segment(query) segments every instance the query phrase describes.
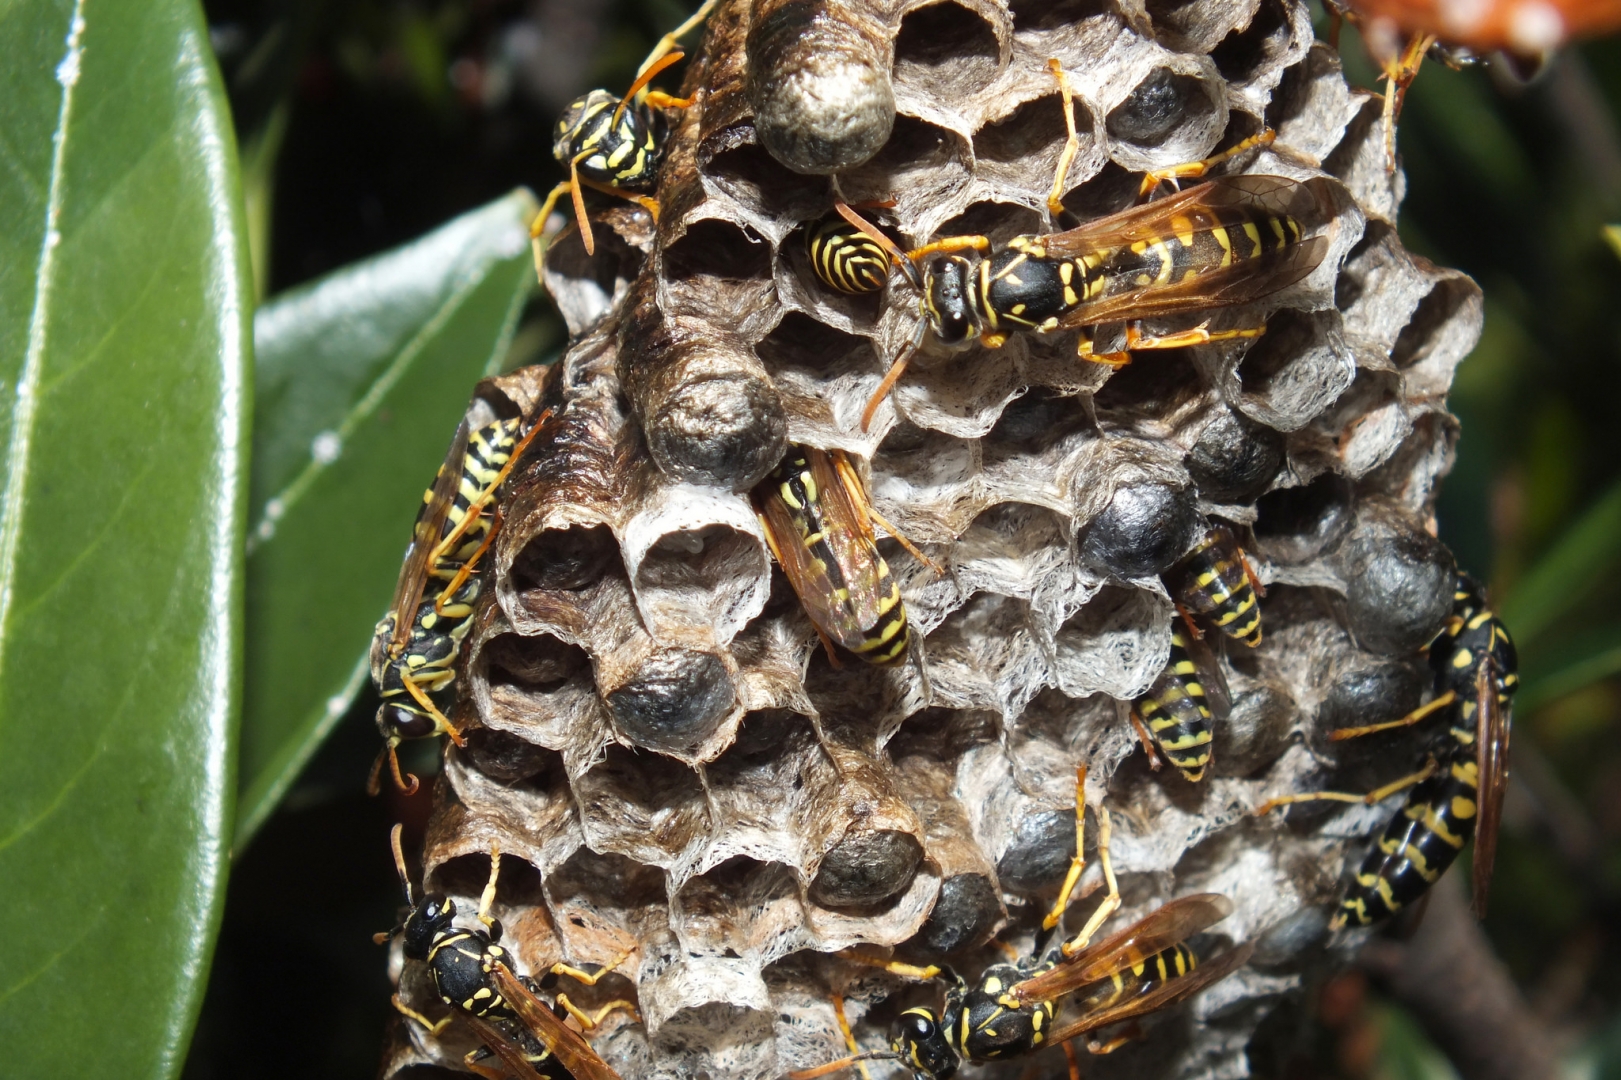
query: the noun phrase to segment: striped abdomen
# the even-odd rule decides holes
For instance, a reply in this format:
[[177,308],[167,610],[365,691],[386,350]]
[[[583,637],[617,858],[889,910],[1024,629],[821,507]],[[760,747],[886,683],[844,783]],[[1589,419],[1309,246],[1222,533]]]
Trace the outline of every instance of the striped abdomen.
[[1374,848],[1365,859],[1336,916],[1335,925],[1367,925],[1389,917],[1424,894],[1439,879],[1474,833],[1477,807],[1477,767],[1470,750],[1442,763],[1442,771],[1411,790],[1403,810],[1390,822]]
[[889,258],[883,248],[867,234],[835,215],[824,219],[811,227],[806,234],[807,252],[814,271],[820,280],[835,290],[852,294],[872,293],[881,290],[887,281],[890,269]]
[[1305,234],[1300,222],[1290,216],[1241,205],[1202,206],[1186,217],[1174,217],[1166,230],[1150,240],[1139,240],[1108,255],[1098,270],[1096,292],[1088,299],[1101,299],[1150,286],[1175,284],[1191,273],[1198,274],[1253,260],[1301,242]]
[[1209,761],[1212,736],[1212,716],[1197,666],[1188,651],[1184,630],[1179,626],[1173,626],[1170,657],[1165,669],[1148,691],[1134,703],[1155,744],[1169,761],[1191,782],[1199,782]]
[[[519,437],[521,419],[497,420],[469,433],[467,449],[460,464],[461,476],[440,537],[448,537],[466,517],[472,504],[484,498],[492,489],[510,459]],[[439,558],[429,572],[431,576],[448,581],[477,553],[492,527],[493,513],[488,503],[479,508],[477,517],[458,538],[455,547]],[[433,492],[431,486],[424,494],[424,506],[432,500]]]
[[661,149],[652,116],[644,106],[633,102],[619,111],[619,99],[599,88],[570,103],[558,121],[553,154],[564,167],[578,159],[576,166],[580,175],[608,186],[633,190],[650,189],[655,179]]
[[1195,548],[1166,575],[1167,583],[1176,602],[1190,612],[1209,617],[1223,633],[1253,647],[1260,643],[1262,631],[1258,602],[1235,537],[1225,525],[1212,525]]
[[1178,943],[1118,971],[1108,978],[1078,990],[1071,999],[1073,1011],[1080,1016],[1113,1007],[1131,998],[1142,995],[1172,980],[1189,974],[1197,967],[1197,956],[1186,944]]

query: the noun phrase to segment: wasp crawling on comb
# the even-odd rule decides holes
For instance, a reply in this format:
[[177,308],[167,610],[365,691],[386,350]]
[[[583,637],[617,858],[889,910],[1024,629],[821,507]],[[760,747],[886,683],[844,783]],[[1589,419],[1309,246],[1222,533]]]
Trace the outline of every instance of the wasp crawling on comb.
[[[1168,1007],[1193,996],[1243,966],[1253,950],[1251,943],[1239,946],[1202,965],[1186,940],[1232,913],[1232,901],[1218,894],[1196,894],[1175,899],[1128,927],[1094,944],[1090,941],[1121,903],[1109,851],[1111,823],[1106,809],[1095,807],[1099,828],[1098,853],[1109,892],[1078,935],[1032,956],[989,966],[973,985],[938,967],[917,968],[846,952],[845,957],[911,978],[941,978],[946,984],[943,1009],[909,1008],[895,1020],[889,1051],[861,1052],[843,1023],[852,1054],[821,1066],[788,1074],[790,1080],[811,1080],[869,1060],[897,1060],[919,1080],[946,1080],[965,1063],[981,1064],[1021,1056],[1055,1044],[1064,1047],[1072,1080],[1080,1075],[1069,1041]],[[1084,768],[1077,773],[1077,852],[1055,907],[1043,924],[1048,931],[1056,928],[1084,866]],[[1111,1053],[1130,1040],[1128,1035],[1089,1043],[1092,1053]],[[1076,1016],[1060,1025],[1056,1019],[1067,1007]],[[835,1013],[843,1020],[842,998],[835,994]]]
[[567,105],[557,122],[553,150],[555,158],[568,169],[569,178],[553,187],[532,223],[531,232],[537,275],[543,274],[543,234],[555,204],[565,194],[570,195],[586,254],[595,254],[594,235],[586,213],[583,194],[585,187],[639,203],[657,219],[658,203],[650,194],[655,187],[666,134],[661,109],[687,109],[692,101],[648,88],[653,78],[685,56],[675,43],[705,19],[719,0],[707,0],[688,20],[663,37],[640,66],[636,79],[623,97],[617,98],[604,89],[593,90]]
[[397,785],[409,793],[417,791],[417,779],[401,774],[396,751],[401,741],[445,734],[460,744],[461,733],[447,715],[454,709],[461,644],[469,631],[481,585],[475,571],[496,537],[500,518],[494,506],[497,491],[550,415],[547,411],[523,432],[521,418],[501,418],[473,429],[464,417],[432,485],[426,490],[388,613],[377,625],[370,653],[371,675],[382,699],[375,721],[386,743],[374,766],[368,787],[375,794],[385,758]]
[[1209,647],[1179,624],[1172,624],[1170,654],[1166,667],[1147,691],[1133,702],[1133,723],[1155,770],[1159,769],[1158,756],[1164,756],[1191,783],[1201,782],[1211,757],[1214,724],[1230,712],[1230,696],[1224,678]]
[[[536,997],[536,982],[513,973],[511,953],[500,944],[502,924],[488,914],[496,893],[501,861],[500,849],[491,847],[489,876],[476,915],[481,929],[456,927],[456,902],[439,893],[428,893],[415,902],[401,844],[401,826],[395,825],[389,838],[409,910],[401,925],[373,937],[378,945],[401,937],[405,959],[426,963],[437,995],[452,1011],[438,1021],[432,1021],[396,995],[392,1001],[397,1011],[435,1035],[459,1016],[483,1041],[486,1049],[469,1052],[464,1061],[470,1070],[494,1080],[509,1074],[527,1080],[618,1080],[618,1074],[600,1058],[580,1033],[563,1022],[571,1016],[585,1031],[592,1031],[614,1010],[637,1015],[633,1002],[616,1000],[589,1014],[560,993],[551,1007]],[[550,975],[565,975],[590,986],[615,969],[619,963],[591,972],[560,962],[551,967]],[[492,1054],[509,1070],[505,1074],[478,1063]]]
[[1162,577],[1192,637],[1203,636],[1192,616],[1206,617],[1225,635],[1253,648],[1261,644],[1262,624],[1258,598],[1266,593],[1231,528],[1221,523],[1211,523],[1194,547]]
[[1451,617],[1427,649],[1434,680],[1432,700],[1400,719],[1333,731],[1329,739],[1339,741],[1415,724],[1438,712],[1449,720],[1423,770],[1364,795],[1324,791],[1279,797],[1257,808],[1258,815],[1291,803],[1322,800],[1374,804],[1405,788],[1410,788],[1404,807],[1390,822],[1362,864],[1335,917],[1334,926],[1379,922],[1422,897],[1449,867],[1472,834],[1476,842],[1472,868],[1473,906],[1478,915],[1485,915],[1508,769],[1512,695],[1518,689],[1517,654],[1509,633],[1487,603],[1482,587],[1466,574],[1458,574]]
[[910,637],[904,604],[887,562],[877,550],[873,522],[877,522],[917,559],[941,574],[941,569],[874,511],[853,464],[843,452],[795,445],[780,465],[750,495],[770,548],[826,646],[829,659],[835,663],[834,642],[872,664],[897,664],[906,654]]

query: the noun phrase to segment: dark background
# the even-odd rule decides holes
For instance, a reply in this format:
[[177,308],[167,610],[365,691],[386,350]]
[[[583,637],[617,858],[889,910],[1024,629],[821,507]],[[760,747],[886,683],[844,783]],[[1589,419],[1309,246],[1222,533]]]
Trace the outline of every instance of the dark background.
[[[1456,72],[1430,62],[1408,97],[1398,140],[1409,184],[1401,231],[1411,249],[1472,274],[1486,291],[1486,329],[1479,348],[1460,369],[1450,402],[1465,430],[1439,509],[1441,538],[1503,597],[1621,472],[1621,258],[1602,241],[1601,225],[1621,218],[1621,44],[1604,40],[1567,51],[1528,86],[1484,66]],[[262,296],[404,242],[523,183],[542,193],[559,178],[549,136],[560,107],[587,88],[626,86],[646,49],[693,6],[672,0],[332,0],[210,0],[205,6],[236,114]],[[384,953],[369,937],[392,923],[402,899],[384,839],[394,820],[420,830],[429,796],[367,798],[361,789],[376,747],[373,698],[363,697],[283,805],[234,865],[218,952],[186,1074],[187,1079],[372,1076],[390,1012]],[[1621,909],[1621,685],[1611,676],[1516,718],[1516,795],[1510,798],[1487,933],[1525,994],[1526,1007],[1593,1076],[1621,1076],[1621,954],[1614,932]],[[1449,1067],[1399,1000],[1356,972],[1316,994],[1306,1008],[1321,1024],[1306,1049],[1278,1068],[1290,1077],[1446,1078]],[[1582,609],[1539,644],[1550,664],[1594,627],[1613,622],[1620,594],[1613,559]],[[535,360],[561,333],[542,298],[534,302],[519,337]],[[1372,88],[1377,76],[1351,32],[1342,47],[1352,83]]]

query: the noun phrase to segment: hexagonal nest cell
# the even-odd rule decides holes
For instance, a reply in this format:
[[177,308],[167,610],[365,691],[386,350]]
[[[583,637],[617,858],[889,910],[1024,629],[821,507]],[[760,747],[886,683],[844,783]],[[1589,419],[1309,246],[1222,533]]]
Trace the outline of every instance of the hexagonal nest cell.
[[[467,746],[447,748],[423,861],[427,883],[475,909],[491,844],[504,855],[495,908],[521,970],[623,959],[610,979],[568,991],[580,1003],[632,998],[590,1040],[622,1077],[771,1079],[845,1054],[831,999],[840,993],[859,1046],[878,1051],[901,1009],[940,1002],[940,987],[853,962],[840,951],[948,964],[970,981],[1009,948],[1030,951],[1075,850],[1075,767],[1089,765],[1088,800],[1109,808],[1123,905],[1113,928],[1187,893],[1221,892],[1236,908],[1195,945],[1257,944],[1252,962],[1195,999],[1149,1018],[1145,1040],[1084,1065],[1087,1077],[1246,1077],[1248,1041],[1267,1012],[1345,960],[1359,936],[1327,928],[1346,875],[1397,803],[1254,818],[1252,808],[1287,792],[1377,787],[1420,762],[1423,730],[1384,734],[1373,747],[1328,743],[1329,727],[1401,716],[1423,691],[1421,649],[1447,614],[1453,565],[1433,534],[1432,506],[1458,431],[1445,395],[1482,322],[1475,284],[1404,250],[1393,227],[1402,178],[1387,171],[1377,101],[1347,85],[1297,0],[792,0],[723,0],[687,70],[692,107],[672,114],[656,224],[640,207],[592,196],[596,255],[568,228],[548,248],[543,277],[574,335],[561,363],[495,379],[480,392],[555,415],[502,490],[503,523],[461,665]],[[1128,206],[1142,171],[1208,155],[1268,128],[1278,139],[1218,168],[1316,182],[1333,195],[1325,258],[1306,279],[1246,307],[1208,312],[1214,327],[1268,324],[1265,336],[1141,353],[1120,371],[1076,357],[1074,333],[1014,334],[1001,348],[924,346],[865,432],[861,409],[918,328],[919,296],[899,274],[881,295],[844,296],[814,277],[804,232],[840,199],[893,201],[869,213],[904,248],[953,232],[1061,232],[1046,203],[1066,129],[1050,59],[1069,74],[1078,149],[1062,191],[1067,216],[1083,220]],[[836,667],[775,562],[748,496],[792,443],[848,453],[877,510],[942,566],[938,576],[884,536],[878,543],[905,600],[913,639],[907,663],[875,668],[845,655]],[[1165,668],[1176,609],[1161,576],[1215,518],[1235,528],[1266,590],[1260,647],[1209,637],[1233,701],[1202,782],[1148,766],[1129,721],[1130,705]],[[881,149],[829,176],[781,164],[756,136],[751,89],[815,76],[758,70],[749,43],[753,18],[835,19],[895,116]],[[437,1036],[400,1019],[382,1076],[460,1072],[473,1037],[453,1023]],[[1065,1057],[1050,1047],[1001,1063],[963,1066],[968,1077],[1067,1076]],[[443,1015],[418,964],[404,963],[400,992],[424,1012]],[[1088,866],[1067,926],[1085,920],[1101,877],[1089,818]],[[1150,323],[1157,333],[1186,329],[1204,316]]]

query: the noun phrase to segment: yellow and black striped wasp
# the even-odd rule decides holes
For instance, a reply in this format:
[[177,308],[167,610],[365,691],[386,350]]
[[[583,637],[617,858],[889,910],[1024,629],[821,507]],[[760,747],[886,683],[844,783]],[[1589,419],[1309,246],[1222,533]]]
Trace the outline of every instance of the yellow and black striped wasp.
[[1159,769],[1155,748],[1190,782],[1200,782],[1211,758],[1214,723],[1225,718],[1230,710],[1230,695],[1223,675],[1207,645],[1173,622],[1168,664],[1148,690],[1134,701],[1132,721],[1154,768]]
[[906,655],[910,634],[904,603],[885,559],[878,551],[872,522],[876,521],[917,559],[941,574],[941,568],[914,546],[874,510],[851,460],[842,452],[795,445],[776,469],[750,493],[768,545],[825,644],[830,661],[837,665],[834,642],[868,662],[881,665],[897,663]]
[[1265,591],[1231,528],[1219,522],[1212,522],[1193,548],[1162,576],[1192,637],[1202,637],[1193,615],[1209,618],[1222,633],[1253,648],[1262,641],[1262,624],[1258,598],[1265,595]]
[[566,106],[557,123],[553,149],[555,158],[568,169],[569,178],[552,188],[531,226],[537,274],[542,272],[543,245],[541,237],[555,204],[562,195],[570,194],[586,254],[594,254],[594,237],[585,209],[583,190],[589,188],[639,203],[657,220],[659,203],[650,194],[655,187],[666,134],[664,120],[659,110],[688,108],[692,101],[648,88],[652,79],[685,56],[675,43],[705,19],[719,0],[706,0],[690,18],[660,40],[638,70],[637,78],[621,99],[602,89],[593,90]]
[[[513,973],[510,954],[500,943],[502,924],[489,915],[499,875],[501,852],[492,846],[490,874],[476,916],[482,928],[470,929],[456,926],[457,904],[443,894],[429,893],[416,903],[400,842],[402,827],[396,824],[391,832],[391,845],[409,909],[402,924],[373,938],[379,945],[400,936],[405,958],[427,964],[436,993],[452,1012],[435,1022],[395,995],[392,1003],[400,1013],[435,1035],[458,1017],[478,1034],[488,1051],[475,1050],[466,1055],[465,1064],[477,1074],[496,1080],[508,1075],[525,1080],[618,1080],[618,1074],[600,1058],[579,1032],[565,1024],[565,1017],[573,1017],[586,1031],[594,1030],[611,1011],[637,1012],[632,1002],[616,1000],[590,1015],[558,993],[556,1006],[548,1006],[535,995],[536,982]],[[560,962],[551,968],[551,975],[566,975],[591,986],[618,964],[591,973]],[[492,1054],[508,1069],[506,1074],[478,1063]]]
[[[923,1007],[906,1010],[895,1020],[890,1050],[860,1053],[845,1026],[853,1054],[828,1064],[789,1074],[789,1080],[812,1080],[866,1060],[898,1060],[918,1080],[947,1080],[965,1062],[978,1064],[1014,1058],[1055,1044],[1065,1048],[1072,1080],[1080,1075],[1069,1041],[1183,1002],[1247,963],[1254,944],[1242,944],[1203,964],[1185,941],[1232,913],[1232,901],[1217,893],[1196,894],[1175,899],[1130,926],[1094,944],[1090,940],[1119,906],[1120,897],[1108,850],[1111,826],[1107,811],[1098,806],[1099,854],[1109,892],[1078,935],[1045,952],[1044,956],[991,965],[973,986],[940,968],[915,968],[845,953],[850,958],[911,977],[948,979],[942,1010]],[[1084,801],[1080,792],[1087,771],[1077,770],[1077,853],[1056,905],[1043,924],[1048,931],[1056,927],[1084,865]],[[1087,1043],[1091,1053],[1110,1053],[1129,1041],[1129,1036]],[[1058,1015],[1067,1008],[1076,1014],[1061,1024]],[[836,1013],[842,1017],[842,1001],[835,996]]]
[[1151,336],[1140,329],[1139,321],[1247,303],[1277,292],[1305,278],[1327,255],[1329,237],[1306,232],[1329,218],[1327,196],[1317,184],[1277,176],[1241,175],[1217,178],[1057,234],[1017,236],[998,249],[984,236],[949,237],[904,253],[842,203],[835,207],[844,218],[885,249],[921,297],[922,316],[911,348],[895,362],[863,412],[864,430],[928,330],[944,347],[964,347],[976,339],[987,348],[999,348],[1015,331],[1043,334],[1124,322],[1123,347],[1109,352],[1095,352],[1091,335],[1082,332],[1077,351],[1082,358],[1118,366],[1129,361],[1132,351],[1171,348],[1261,336],[1265,324],[1213,331],[1206,323],[1185,331]]
[[1382,920],[1424,896],[1450,865],[1473,834],[1476,842],[1472,868],[1473,907],[1478,915],[1485,914],[1507,779],[1513,693],[1518,689],[1517,652],[1505,627],[1488,605],[1482,587],[1465,573],[1457,574],[1453,612],[1427,651],[1434,679],[1432,700],[1400,719],[1333,731],[1329,738],[1338,741],[1415,724],[1438,712],[1449,718],[1446,730],[1437,733],[1429,761],[1421,771],[1362,796],[1332,791],[1276,797],[1256,809],[1259,814],[1289,803],[1323,800],[1374,804],[1405,788],[1411,788],[1403,808],[1390,822],[1359,868],[1332,925],[1368,925]]
[[495,494],[550,415],[547,411],[522,433],[522,418],[502,418],[472,429],[464,416],[432,484],[425,493],[388,613],[377,625],[370,653],[371,675],[382,699],[375,721],[386,743],[374,766],[368,786],[375,794],[385,758],[397,785],[408,793],[417,791],[417,779],[401,774],[396,751],[401,741],[444,734],[461,744],[461,732],[448,717],[456,701],[457,664],[463,639],[469,631],[481,583],[474,573],[500,527]]

